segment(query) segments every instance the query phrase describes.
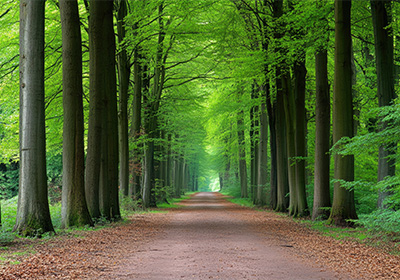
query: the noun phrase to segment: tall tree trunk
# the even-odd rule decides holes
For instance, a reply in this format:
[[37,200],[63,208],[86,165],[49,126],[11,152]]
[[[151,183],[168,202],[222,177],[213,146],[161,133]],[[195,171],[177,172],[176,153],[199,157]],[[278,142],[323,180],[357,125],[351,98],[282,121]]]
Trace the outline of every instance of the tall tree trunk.
[[62,29],[63,55],[63,112],[64,116],[63,133],[63,177],[62,200],[62,227],[80,226],[83,225],[93,225],[87,206],[85,197],[84,176],[84,125],[83,106],[82,65],[81,34],[79,20],[78,4],[76,0],[59,0]]
[[[284,98],[282,90],[282,84],[280,79],[277,79],[277,95],[276,99],[275,120],[276,142],[277,172],[277,202],[275,210],[281,212],[286,212],[288,207],[289,202],[287,196],[289,192],[288,163],[287,159],[288,159],[287,153],[286,138],[285,111],[284,113]],[[279,77],[280,73],[277,76]]]
[[270,201],[269,201],[271,209],[276,209],[277,205],[277,143],[276,139],[275,110],[275,102],[274,105],[271,101],[271,97],[270,92],[268,87],[267,92],[267,101],[266,103],[268,116],[270,136],[269,139],[270,145]]
[[296,162],[295,166],[296,172],[296,184],[297,206],[297,216],[305,216],[309,215],[309,211],[307,203],[306,190],[306,148],[307,144],[306,141],[307,137],[306,132],[306,112],[305,105],[306,83],[305,53],[302,53],[299,60],[295,62],[294,70],[295,88],[295,110],[296,114],[295,119],[295,142]]
[[45,232],[54,231],[50,216],[47,193],[48,189],[47,183],[46,164],[45,134],[44,79],[44,56],[45,12],[45,1],[29,0],[22,0],[20,3],[20,132],[20,172],[18,206],[16,222],[14,230],[24,236],[32,236]]
[[[352,91],[351,46],[351,1],[345,1],[335,0],[335,66],[333,112],[333,139],[334,145],[343,137],[353,137],[353,114]],[[334,195],[332,208],[329,220],[332,224],[345,226],[349,224],[348,219],[357,219],[354,200],[354,190],[345,188],[340,181],[336,181],[334,185]],[[354,155],[349,155],[345,156],[335,155],[335,180],[341,180],[349,182],[354,180]]]
[[290,196],[289,197],[289,214],[296,216],[298,213],[297,195],[296,180],[296,160],[295,162],[296,150],[295,136],[296,130],[295,124],[296,110],[294,92],[290,85],[289,69],[282,69],[281,79],[282,83],[282,93],[284,97],[284,110],[285,114],[286,128],[287,162],[288,177],[289,189]]
[[89,8],[90,15],[89,20],[89,34],[90,78],[90,92],[89,115],[89,121],[87,150],[87,154],[85,176],[85,193],[89,211],[93,219],[101,217],[100,208],[100,174],[102,151],[102,142],[103,118],[105,113],[104,102],[106,92],[104,88],[105,74],[105,69],[103,57],[105,56],[105,51],[103,45],[106,40],[104,36],[103,27],[104,18],[106,13],[107,5],[111,1],[91,1]]
[[243,118],[244,112],[240,111],[238,115],[237,126],[238,132],[238,136],[239,158],[239,170],[240,176],[241,196],[242,198],[246,198],[248,197],[248,193],[247,172],[246,155],[245,146],[244,127]]
[[[142,101],[142,81],[143,73],[140,58],[141,60],[140,52],[137,48],[134,53],[134,61],[133,65],[134,71],[134,88],[133,103],[132,126],[132,132],[133,141],[137,143],[140,136],[141,131],[141,127]],[[138,152],[139,148],[133,149],[132,156],[133,167],[132,172],[132,182],[130,188],[130,194],[134,199],[138,199],[140,196],[140,179],[141,175],[139,171],[140,163],[140,153]],[[145,89],[148,89],[148,83],[147,78],[144,82]]]
[[[251,126],[250,130],[251,152],[250,185],[250,192],[253,203],[255,203],[258,199],[257,195],[258,193],[257,189],[258,173],[259,170],[258,165],[259,155],[258,157],[259,150],[258,145],[259,147],[259,127],[258,129],[259,123],[259,106],[252,106],[250,113]],[[255,81],[252,85],[252,89],[251,98],[253,99],[257,99],[259,90]]]
[[103,147],[103,153],[107,154],[103,157],[107,160],[101,163],[104,165],[102,171],[105,172],[104,177],[103,186],[100,190],[100,210],[103,216],[107,218],[116,219],[120,218],[118,187],[118,163],[119,159],[118,138],[114,136],[118,135],[118,118],[117,99],[116,76],[115,53],[116,48],[113,21],[113,1],[111,0],[105,2],[107,4],[104,11],[103,26],[102,30],[105,41],[102,43],[104,50],[104,54],[102,58],[104,65],[103,71],[105,75],[103,83],[105,94],[105,112],[104,116],[105,120],[103,132],[105,141]]
[[125,196],[129,196],[129,154],[128,131],[128,95],[130,72],[130,65],[126,49],[123,43],[126,35],[125,26],[125,18],[127,14],[127,5],[125,0],[118,0],[117,22],[118,40],[120,49],[118,55],[119,92],[119,102],[118,121],[119,128],[118,132],[119,138],[119,150],[120,174],[119,172],[120,189]]
[[[371,5],[372,17],[374,29],[376,64],[378,87],[378,101],[380,107],[391,105],[396,96],[394,88],[394,68],[393,45],[393,30],[391,26],[391,9],[392,1],[381,1],[371,0]],[[378,176],[378,181],[382,181],[388,176],[395,176],[395,161],[392,156],[396,154],[397,143],[391,143],[393,144],[384,145],[379,147]],[[378,208],[386,208],[385,199],[391,195],[392,191],[389,189],[380,191],[378,201]],[[381,125],[381,129],[387,128],[388,123],[383,122]]]
[[154,143],[155,131],[157,123],[156,117],[153,113],[153,109],[149,113],[148,120],[145,121],[145,133],[147,134],[148,138],[145,144],[144,163],[144,172],[142,193],[143,205],[146,208],[150,207],[151,201],[151,193],[155,186],[155,181],[154,158],[154,149],[155,151]]
[[327,56],[327,50],[324,49],[317,52],[315,56],[316,80],[316,122],[315,151],[314,184],[314,193],[313,212],[312,216],[313,220],[320,219],[327,219],[329,216],[329,209],[331,205],[330,196],[330,158],[329,154],[330,146],[330,99],[328,79]]
[[[148,142],[145,146],[145,165],[146,163],[142,193],[143,203],[144,207],[149,207],[151,202],[150,200],[152,191],[154,193],[155,174],[154,171],[154,141],[156,136],[157,122],[157,114],[159,110],[161,97],[165,80],[165,68],[166,56],[163,56],[164,49],[163,44],[165,37],[163,18],[164,11],[163,2],[162,0],[158,7],[158,12],[159,16],[158,20],[159,30],[158,41],[153,80],[153,86],[151,96],[151,100],[147,98],[147,106],[148,110],[147,115],[147,120],[145,120],[145,132],[148,136]],[[150,172],[147,175],[146,172]]]
[[[281,76],[283,74],[278,64],[276,71],[276,86],[277,90],[276,97],[275,120],[276,144],[276,152],[277,184],[277,199],[275,211],[286,212],[288,207],[288,202],[287,194],[289,191],[287,155],[286,138],[285,111],[283,86],[284,82]],[[281,29],[277,24],[278,19],[282,17],[283,13],[283,0],[273,0],[272,5],[273,16],[275,20],[276,30],[274,33],[274,38],[279,40],[283,35]],[[274,52],[279,53],[280,52],[279,47]]]
[[256,205],[260,206],[264,206],[267,200],[266,193],[266,189],[268,182],[268,123],[268,119],[266,109],[266,99],[267,91],[269,91],[269,86],[267,83],[263,93],[262,99],[262,103],[260,109],[260,120],[259,137],[259,141],[258,150],[259,148],[258,157],[258,167],[257,190],[257,196]]

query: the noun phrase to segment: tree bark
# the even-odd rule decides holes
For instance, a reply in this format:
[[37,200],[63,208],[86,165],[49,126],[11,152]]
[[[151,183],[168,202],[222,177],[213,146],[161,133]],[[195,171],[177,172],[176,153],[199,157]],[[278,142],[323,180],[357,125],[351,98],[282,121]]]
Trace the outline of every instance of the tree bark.
[[86,193],[89,210],[93,218],[98,218],[101,214],[108,219],[117,219],[120,217],[118,195],[118,138],[114,136],[118,135],[117,99],[116,92],[115,42],[115,38],[113,24],[113,0],[105,1],[91,1],[90,5],[89,32],[90,54],[90,108],[88,142],[88,149],[86,179]]
[[256,205],[260,206],[264,206],[267,200],[266,193],[266,189],[268,182],[268,119],[266,109],[266,94],[269,89],[269,85],[267,83],[267,89],[264,89],[264,93],[262,97],[262,102],[260,110],[260,120],[259,137],[259,141],[258,150],[259,148],[258,157],[258,171],[257,186]]
[[[141,131],[141,127],[142,119],[141,121],[142,107],[142,83],[143,73],[140,58],[141,60],[140,52],[137,48],[134,53],[133,71],[134,73],[134,88],[133,103],[132,126],[132,132],[133,141],[137,143],[140,137]],[[138,199],[140,196],[140,179],[141,175],[140,168],[140,154],[137,147],[132,153],[133,168],[132,171],[132,181],[130,189],[130,194],[134,199]],[[147,85],[144,86],[148,89]],[[147,84],[147,82],[144,83]]]
[[[279,212],[286,212],[289,205],[289,201],[287,195],[289,192],[288,165],[288,161],[286,141],[286,130],[285,119],[284,102],[284,98],[282,90],[282,83],[280,79],[277,79],[277,91],[276,104],[275,115],[276,147],[276,151],[277,163],[276,167],[277,171],[277,201],[275,210]],[[276,76],[280,77],[280,73]]]
[[130,66],[129,59],[127,55],[126,47],[123,43],[126,35],[125,26],[125,18],[127,14],[127,5],[125,0],[118,0],[117,22],[118,40],[120,49],[118,55],[119,90],[119,106],[118,119],[119,128],[118,132],[119,138],[119,157],[120,167],[119,172],[120,189],[125,196],[129,196],[129,154],[128,131],[128,96],[130,73]]
[[16,222],[14,230],[23,236],[32,236],[39,235],[45,232],[54,231],[50,216],[48,200],[48,192],[46,168],[45,129],[45,115],[44,98],[45,94],[44,85],[44,63],[45,21],[45,1],[29,0],[22,0],[20,3],[20,131],[20,174],[18,204]]
[[301,217],[310,215],[307,203],[306,188],[306,148],[307,150],[306,117],[305,99],[306,91],[306,72],[307,74],[305,63],[305,52],[300,55],[300,59],[295,62],[294,70],[295,88],[295,138],[295,147],[296,159],[295,163],[296,175],[297,213],[297,216]]
[[281,79],[282,83],[282,93],[284,97],[284,110],[286,125],[286,134],[287,156],[286,161],[287,159],[288,180],[289,186],[289,215],[297,216],[298,212],[296,180],[296,162],[295,158],[296,154],[296,148],[295,137],[296,129],[295,125],[296,109],[293,89],[290,86],[289,69],[282,69]]
[[[259,198],[257,197],[258,193],[257,186],[259,167],[258,168],[259,159],[259,155],[258,157],[259,151],[259,127],[258,129],[259,123],[259,106],[252,106],[250,113],[251,126],[250,130],[251,152],[250,185],[250,190],[251,198],[254,204]],[[251,98],[255,100],[258,96],[258,91],[256,82],[253,81]]]
[[277,143],[276,139],[275,110],[275,105],[271,101],[271,96],[268,88],[266,97],[267,101],[266,103],[268,116],[270,136],[269,138],[270,146],[270,201],[269,201],[271,209],[276,209],[277,205]]
[[240,178],[241,194],[241,198],[247,198],[248,196],[247,170],[246,157],[245,144],[244,129],[243,118],[244,112],[240,111],[238,115],[237,125],[238,133],[238,138],[239,160],[239,170]]
[[82,65],[81,34],[79,20],[78,4],[76,0],[59,0],[62,29],[63,65],[63,113],[64,117],[63,132],[63,177],[62,200],[62,227],[89,225],[93,225],[87,206],[85,198],[84,175],[84,125],[83,106]]
[[[388,106],[392,105],[393,101],[396,97],[394,86],[394,72],[393,41],[393,30],[390,25],[391,21],[390,8],[391,10],[392,1],[381,1],[371,0],[371,8],[374,31],[376,65],[378,88],[378,102],[380,107]],[[383,180],[388,176],[395,176],[395,161],[392,156],[396,154],[396,143],[391,144],[383,145],[379,147],[378,174],[378,182]],[[380,190],[379,194],[378,203],[378,208],[385,208],[388,206],[384,201],[394,192],[389,189],[385,190]],[[382,122],[381,125],[381,130],[387,127],[388,123]]]
[[105,74],[103,60],[104,52],[103,43],[106,41],[103,33],[103,24],[106,6],[110,1],[91,1],[89,8],[90,17],[89,18],[89,31],[90,81],[89,121],[88,136],[85,181],[85,193],[89,211],[92,217],[96,219],[101,216],[100,209],[100,174],[102,151],[102,143],[103,117],[105,110],[104,106],[105,92],[104,88]]
[[[334,87],[333,110],[333,141],[335,145],[342,137],[353,137],[353,110],[352,93],[351,44],[351,1],[345,1],[335,0],[335,68]],[[334,195],[331,213],[328,221],[336,225],[346,226],[352,223],[347,220],[357,218],[354,200],[354,190],[345,188],[342,184],[343,181],[349,182],[354,180],[354,155],[349,155],[343,156],[339,155],[335,155],[335,180],[340,180],[335,182],[334,187]]]
[[330,158],[329,154],[330,146],[330,99],[328,79],[327,56],[327,49],[319,50],[315,55],[316,81],[316,125],[315,148],[314,182],[314,196],[312,220],[323,219],[327,219],[329,216],[329,209],[331,207],[330,192]]

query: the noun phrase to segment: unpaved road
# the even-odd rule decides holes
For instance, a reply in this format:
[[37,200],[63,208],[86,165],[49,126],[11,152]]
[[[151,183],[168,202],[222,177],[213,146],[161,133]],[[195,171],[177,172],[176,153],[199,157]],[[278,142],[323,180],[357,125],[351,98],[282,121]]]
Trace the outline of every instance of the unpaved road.
[[224,200],[220,194],[212,193],[199,193],[184,203],[186,207],[174,213],[169,224],[165,226],[165,231],[151,242],[144,245],[135,253],[127,258],[126,262],[115,275],[115,279],[147,279],[151,280],[184,279],[270,279],[276,280],[283,279],[287,280],[316,279],[348,279],[350,277],[336,274],[293,255],[293,247],[287,243],[284,237],[271,236],[261,231],[253,219],[246,219],[246,217],[256,211],[239,207]]
[[[124,222],[112,224],[108,227],[97,231],[74,231],[70,234],[63,233],[46,241],[31,239],[18,239],[5,247],[0,247],[0,279],[113,279],[165,280],[194,279],[223,279],[230,280],[253,279],[273,280],[330,279],[346,279],[378,280],[400,279],[400,256],[390,255],[383,250],[351,240],[336,239],[319,233],[285,215],[280,215],[271,211],[257,211],[228,203],[220,193],[200,193],[182,203],[185,207],[161,213],[136,214]],[[391,246],[399,246],[396,242]]]

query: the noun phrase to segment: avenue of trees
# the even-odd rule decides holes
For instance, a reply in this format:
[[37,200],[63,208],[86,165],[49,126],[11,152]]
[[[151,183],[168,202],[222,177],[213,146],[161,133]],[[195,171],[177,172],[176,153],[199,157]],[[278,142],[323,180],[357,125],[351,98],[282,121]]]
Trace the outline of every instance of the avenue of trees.
[[18,208],[14,230],[24,236],[54,231],[49,208],[49,194],[60,190],[62,227],[92,225],[101,219],[113,221],[121,218],[120,199],[145,208],[154,207],[172,197],[179,197],[186,191],[207,190],[216,183],[223,192],[250,200],[256,205],[298,217],[308,217],[341,226],[353,225],[360,215],[362,221],[391,221],[398,216],[400,178],[396,170],[400,111],[397,95],[400,74],[397,18],[400,12],[400,4],[395,1],[281,0],[21,0],[18,9],[13,0],[5,0],[0,5],[1,52],[0,57],[0,189],[3,200],[18,195]]

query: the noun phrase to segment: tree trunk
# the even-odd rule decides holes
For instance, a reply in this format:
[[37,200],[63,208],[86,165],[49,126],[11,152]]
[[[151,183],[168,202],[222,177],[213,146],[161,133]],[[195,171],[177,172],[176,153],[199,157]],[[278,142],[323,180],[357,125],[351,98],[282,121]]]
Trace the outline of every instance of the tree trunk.
[[80,226],[89,224],[93,225],[87,206],[85,198],[84,175],[84,125],[83,106],[82,65],[81,34],[79,20],[78,4],[76,0],[62,0],[59,2],[62,28],[63,66],[63,112],[64,116],[63,133],[63,176],[62,199],[62,227]]
[[54,231],[50,216],[47,193],[48,189],[47,182],[46,166],[45,131],[45,115],[44,98],[45,94],[44,85],[44,53],[45,13],[45,1],[29,0],[22,0],[20,3],[20,131],[20,171],[18,205],[17,215],[14,230],[23,236],[33,236],[42,234],[44,232]]
[[[288,207],[288,202],[287,193],[289,192],[287,155],[286,138],[285,112],[283,86],[282,73],[278,64],[276,71],[276,86],[277,90],[276,97],[275,120],[276,144],[276,153],[277,185],[277,199],[275,211],[286,212]],[[273,0],[272,5],[273,16],[276,21],[283,15],[283,0]],[[274,38],[279,40],[283,35],[279,25],[274,33]],[[279,53],[279,48],[276,48],[274,52]]]
[[302,53],[299,60],[295,62],[294,70],[295,88],[295,110],[296,114],[295,119],[295,144],[296,162],[295,166],[296,172],[296,184],[297,206],[297,216],[303,217],[309,215],[309,211],[307,203],[306,188],[306,148],[307,144],[306,125],[306,111],[305,104],[306,82],[306,78],[305,53]]
[[247,179],[247,167],[246,160],[245,141],[244,132],[243,115],[244,115],[243,111],[240,111],[238,115],[237,126],[238,132],[238,136],[239,158],[239,168],[240,178],[241,194],[241,198],[246,198],[248,197],[248,193],[247,188],[248,188]]
[[[378,102],[380,107],[391,105],[396,97],[394,86],[394,68],[393,45],[393,30],[391,26],[391,9],[392,1],[381,1],[371,0],[371,10],[374,29],[376,65],[378,88]],[[382,181],[388,176],[395,176],[395,161],[392,156],[396,154],[397,143],[391,143],[393,144],[384,145],[379,147],[378,176],[378,181]],[[379,194],[378,203],[378,208],[386,208],[385,199],[389,197],[393,192],[389,189],[385,190],[380,190]],[[388,123],[383,122],[381,125],[381,129],[387,128]]]
[[277,88],[276,107],[275,114],[276,112],[275,123],[276,138],[277,176],[277,202],[275,210],[281,212],[286,212],[288,207],[288,202],[287,194],[289,193],[288,170],[288,160],[286,142],[286,128],[285,121],[284,102],[284,98],[282,90],[282,84],[280,80],[281,79],[277,79]]
[[90,84],[89,122],[88,137],[85,182],[85,193],[89,211],[93,219],[101,217],[100,208],[100,174],[102,151],[103,118],[105,113],[104,103],[106,95],[104,81],[106,80],[104,68],[105,69],[103,57],[105,57],[104,42],[106,42],[103,30],[103,24],[107,9],[107,5],[111,1],[91,1],[89,8],[90,9],[89,26]]
[[[141,131],[141,121],[142,107],[142,78],[143,74],[140,59],[140,54],[138,48],[134,54],[134,88],[133,103],[132,126],[132,132],[133,141],[137,143],[140,136]],[[140,154],[138,151],[138,147],[132,151],[132,160],[133,164],[132,173],[132,181],[130,189],[130,194],[134,199],[138,199],[140,196],[140,179],[141,175],[140,168]],[[146,79],[145,84],[146,89],[148,89],[148,83]]]
[[269,201],[271,209],[276,209],[277,205],[277,144],[276,140],[275,111],[275,105],[271,103],[271,98],[269,88],[265,90],[267,90],[267,101],[266,103],[268,116],[270,136],[269,138],[270,142],[270,201]]
[[313,212],[312,216],[313,220],[322,219],[327,219],[329,216],[329,209],[331,205],[330,196],[330,158],[329,154],[330,146],[330,99],[328,79],[327,56],[327,49],[322,50],[317,52],[315,56],[316,80],[316,125],[315,148],[314,186],[314,197]]
[[119,104],[118,121],[119,128],[118,132],[119,138],[119,153],[120,171],[119,175],[120,189],[125,196],[129,196],[129,154],[128,131],[128,95],[130,72],[130,65],[126,50],[123,41],[126,35],[125,26],[125,18],[127,14],[127,5],[125,0],[119,0],[118,3],[117,20],[118,40],[120,49],[118,55],[119,90]]
[[[259,127],[258,129],[259,123],[259,106],[252,106],[250,113],[251,126],[250,130],[251,152],[251,164],[250,188],[251,198],[254,204],[259,198],[257,197],[258,193],[257,189],[258,173],[259,169],[258,165],[259,159],[258,153],[259,155]],[[253,82],[252,87],[252,91],[251,98],[254,99],[258,98],[258,91],[256,82]]]
[[263,98],[261,106],[260,119],[259,137],[259,141],[258,150],[259,148],[258,157],[258,165],[257,196],[256,205],[260,206],[264,206],[267,200],[266,193],[266,189],[268,182],[268,125],[268,119],[266,109],[266,93],[269,89],[269,85],[267,83],[268,88],[264,90]]
[[290,87],[290,83],[289,70],[283,68],[281,77],[282,83],[282,91],[284,98],[284,107],[286,126],[287,163],[288,176],[289,190],[290,195],[289,198],[289,215],[297,216],[298,212],[297,196],[296,179],[296,163],[295,158],[296,154],[295,131],[296,133],[295,120],[296,107],[295,105],[294,92]]
[[151,193],[155,186],[155,181],[154,158],[154,137],[155,137],[154,133],[157,123],[156,116],[153,115],[153,109],[149,114],[148,119],[145,123],[145,132],[148,138],[145,144],[144,165],[145,163],[144,170],[143,185],[142,192],[143,206],[146,208],[150,207],[151,201]]
[[[352,91],[351,46],[351,1],[345,1],[335,0],[335,70],[333,108],[333,139],[334,145],[343,137],[353,137],[353,114]],[[344,188],[341,181],[349,182],[354,180],[354,155],[349,155],[345,156],[335,155],[335,180],[341,180],[334,183],[334,197],[329,222],[338,225],[345,226],[351,224],[348,220],[357,218],[354,200],[354,190]]]

